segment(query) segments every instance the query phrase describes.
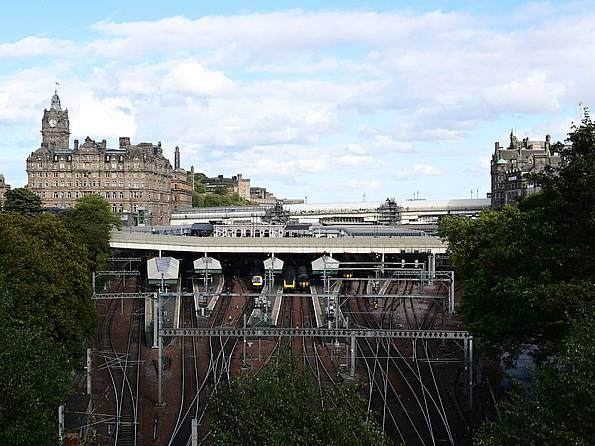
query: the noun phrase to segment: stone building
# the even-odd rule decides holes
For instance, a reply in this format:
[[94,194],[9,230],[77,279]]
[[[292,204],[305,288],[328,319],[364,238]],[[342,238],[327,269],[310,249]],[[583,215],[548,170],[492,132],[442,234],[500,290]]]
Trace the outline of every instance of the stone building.
[[499,142],[495,142],[495,150],[491,162],[491,207],[500,208],[508,204],[516,202],[537,189],[529,179],[528,174],[543,172],[547,165],[556,168],[560,165],[560,156],[551,143],[551,136],[546,134],[545,141],[532,141],[526,138],[519,141],[511,130],[510,139],[510,144],[508,148],[501,147]]
[[51,208],[66,208],[74,206],[77,199],[86,195],[95,194],[102,196],[111,204],[112,210],[120,215],[129,224],[167,224],[174,207],[191,205],[192,187],[187,174],[179,165],[179,149],[176,147],[176,159],[174,169],[163,155],[161,144],[144,143],[132,144],[129,137],[119,137],[119,148],[109,148],[105,140],[97,142],[87,137],[82,145],[76,139],[71,149],[69,142],[69,127],[68,110],[62,110],[57,92],[52,98],[50,110],[44,110],[42,121],[42,145],[27,158],[28,188],[40,197],[44,206]]
[[4,196],[7,191],[10,190],[10,185],[6,184],[4,175],[0,173],[0,209],[2,209],[4,202]]
[[204,180],[204,184],[208,192],[214,192],[217,188],[222,187],[226,189],[230,193],[236,193],[243,199],[250,200],[250,179],[243,178],[242,174],[238,174],[229,178],[227,178],[222,175],[218,175],[217,177],[209,177]]

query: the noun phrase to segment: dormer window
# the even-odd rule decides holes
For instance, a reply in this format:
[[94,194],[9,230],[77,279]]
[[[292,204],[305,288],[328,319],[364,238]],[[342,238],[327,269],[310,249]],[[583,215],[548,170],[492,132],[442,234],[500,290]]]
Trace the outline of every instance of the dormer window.
[[120,155],[119,158],[119,162],[124,162],[124,158],[123,155]]
[[110,162],[111,158],[111,157],[110,155],[106,155],[105,158],[105,162]]

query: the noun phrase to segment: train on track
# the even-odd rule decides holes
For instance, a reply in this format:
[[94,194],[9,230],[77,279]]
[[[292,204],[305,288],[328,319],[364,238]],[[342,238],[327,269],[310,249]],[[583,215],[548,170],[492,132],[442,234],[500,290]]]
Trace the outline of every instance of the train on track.
[[296,276],[297,278],[296,270],[295,266],[291,265],[289,265],[284,269],[283,274],[283,288],[286,289],[295,289],[296,287]]
[[297,287],[300,289],[304,290],[309,288],[310,284],[310,275],[309,275],[307,267],[302,265],[297,268]]
[[261,261],[256,260],[252,264],[250,268],[250,273],[252,289],[256,291],[260,290],[264,285],[264,268]]

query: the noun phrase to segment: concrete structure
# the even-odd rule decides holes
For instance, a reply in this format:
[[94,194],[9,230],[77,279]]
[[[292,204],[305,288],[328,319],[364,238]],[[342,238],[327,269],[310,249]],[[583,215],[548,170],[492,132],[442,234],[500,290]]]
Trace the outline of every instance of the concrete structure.
[[319,238],[298,237],[294,238],[283,237],[277,238],[246,238],[185,237],[124,231],[112,231],[110,246],[117,249],[146,250],[173,252],[224,253],[292,253],[319,254],[367,254],[376,253],[381,254],[422,253],[444,254],[448,245],[437,237],[429,236],[420,237],[412,236],[408,237],[374,238],[369,237]]
[[378,209],[382,204],[382,202],[346,202],[344,203],[295,204],[284,204],[284,210],[289,211],[289,218],[293,221],[301,223],[340,224],[373,224],[377,222],[379,217]]
[[[194,223],[232,224],[247,220],[251,224],[273,221],[280,224],[288,221],[299,229],[301,224],[326,225],[435,225],[442,216],[449,215],[475,216],[482,210],[490,207],[490,199],[459,199],[455,200],[417,200],[398,203],[393,200],[377,202],[333,203],[305,204],[288,204],[277,201],[275,207],[230,207],[208,208],[181,208],[172,214],[171,225],[190,225]],[[289,236],[306,235],[304,230],[290,232]]]
[[171,214],[171,225],[190,225],[196,223],[205,223],[218,224],[226,222],[231,223],[241,220],[259,223],[263,221],[267,211],[265,207],[223,207],[201,208],[191,208],[187,207],[178,209]]
[[339,225],[343,224],[354,225],[385,225],[436,224],[441,217],[447,215],[458,215],[474,217],[482,210],[490,207],[490,199],[457,199],[455,200],[416,200],[397,203],[393,200],[386,200],[382,202],[336,203],[287,205],[283,208],[289,211],[289,216],[292,221],[307,223],[330,225]]
[[275,224],[257,223],[253,224],[248,222],[238,222],[238,223],[214,225],[213,228],[213,237],[253,237],[259,238],[261,237],[266,238],[270,237],[273,238],[284,237],[284,226]]
[[2,209],[3,208],[4,200],[5,193],[10,190],[10,185],[6,184],[4,175],[0,173],[0,209]]
[[400,205],[400,224],[405,225],[409,225],[413,224],[418,225],[437,224],[440,219],[445,216],[450,215],[464,216],[472,218],[477,216],[479,212],[490,207],[491,199],[465,199],[443,200],[415,200],[402,202]]
[[495,142],[495,148],[491,163],[491,207],[500,208],[508,204],[516,202],[537,189],[528,178],[528,174],[543,172],[548,165],[554,168],[560,167],[560,156],[551,143],[551,136],[546,134],[545,141],[533,141],[525,138],[520,142],[511,130],[509,148],[502,148],[499,142]]
[[179,151],[177,147],[175,169],[163,155],[161,144],[143,143],[132,145],[129,137],[119,137],[119,148],[108,148],[106,140],[97,142],[87,137],[82,145],[75,139],[72,149],[69,144],[69,123],[68,110],[62,110],[57,92],[52,98],[50,110],[44,110],[42,121],[42,138],[41,147],[32,153],[27,159],[28,188],[41,198],[43,206],[53,208],[66,208],[74,206],[77,199],[90,194],[100,195],[110,203],[114,212],[118,213],[132,224],[168,224],[172,208],[191,204],[191,186],[186,173],[179,165]]

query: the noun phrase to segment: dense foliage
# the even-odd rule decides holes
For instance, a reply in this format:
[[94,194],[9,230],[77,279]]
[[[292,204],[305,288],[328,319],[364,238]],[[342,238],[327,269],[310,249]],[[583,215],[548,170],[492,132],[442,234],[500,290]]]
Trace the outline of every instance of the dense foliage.
[[479,445],[504,445],[524,443],[530,445],[587,445],[595,442],[595,302],[595,125],[588,118],[569,134],[569,146],[561,148],[562,162],[559,170],[550,170],[533,178],[542,190],[521,201],[517,207],[507,207],[500,211],[485,211],[475,220],[448,218],[441,222],[439,233],[448,241],[450,258],[458,273],[465,281],[465,291],[460,308],[466,327],[478,337],[485,353],[503,358],[512,363],[521,350],[530,351],[537,361],[531,391],[517,386],[505,406],[502,421],[484,426],[477,439]]
[[586,319],[575,326],[564,341],[562,350],[536,371],[530,397],[526,394],[526,390],[519,386],[515,387],[510,401],[504,403],[504,415],[501,421],[484,425],[478,437],[477,445],[482,446],[507,446],[522,443],[527,446],[586,446],[595,444],[595,384],[593,368],[595,361],[595,317]]
[[210,442],[214,445],[364,445],[386,445],[382,431],[371,414],[367,412],[367,403],[355,387],[344,385],[334,388],[328,387],[321,395],[312,375],[300,369],[291,354],[289,346],[282,346],[277,364],[265,369],[258,374],[248,373],[235,379],[228,388],[218,391],[210,402],[208,411],[211,430]]
[[559,171],[551,171],[534,178],[542,187],[541,192],[529,196],[516,207],[507,207],[501,211],[484,211],[476,221],[460,218],[446,218],[441,222],[439,233],[449,242],[449,256],[458,273],[465,281],[465,296],[461,303],[461,313],[468,328],[479,337],[485,350],[492,355],[509,355],[512,360],[528,343],[535,348],[536,358],[543,358],[554,352],[573,321],[580,320],[591,313],[595,300],[595,142],[595,125],[587,119],[581,127],[575,129],[569,136],[570,147],[562,150],[562,165]]
[[57,407],[63,403],[64,396],[69,392],[72,375],[71,361],[63,345],[49,337],[42,327],[38,327],[15,318],[15,311],[18,307],[15,296],[4,291],[0,291],[0,359],[0,381],[2,385],[2,396],[0,400],[0,444],[16,446],[45,445],[56,445],[56,417]]
[[246,206],[251,204],[251,202],[240,197],[238,193],[231,193],[225,186],[217,186],[213,192],[208,192],[204,183],[206,176],[201,173],[196,173],[194,176],[194,190],[192,200],[192,207],[207,207],[230,206]]
[[108,252],[109,226],[114,219],[102,199],[87,197],[79,201],[74,209],[60,216],[28,212],[26,207],[14,207],[13,211],[0,213],[0,340],[0,381],[2,385],[2,397],[0,401],[0,444],[23,445],[55,444],[56,419],[57,409],[69,391],[73,373],[80,365],[86,341],[95,326],[96,314],[92,299],[91,270]]
[[99,270],[104,268],[108,257],[110,257],[109,234],[112,227],[120,228],[122,223],[120,219],[112,213],[109,203],[101,197],[97,195],[87,195],[77,201],[74,207],[66,211],[62,216],[67,226],[73,233],[87,248],[87,253],[91,270]]
[[3,209],[6,212],[15,212],[27,215],[35,215],[41,212],[42,208],[42,203],[40,198],[34,193],[25,188],[18,188],[7,191],[5,194],[5,199]]

